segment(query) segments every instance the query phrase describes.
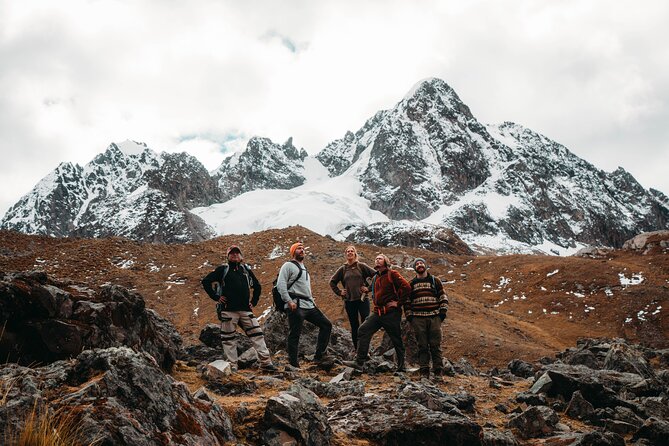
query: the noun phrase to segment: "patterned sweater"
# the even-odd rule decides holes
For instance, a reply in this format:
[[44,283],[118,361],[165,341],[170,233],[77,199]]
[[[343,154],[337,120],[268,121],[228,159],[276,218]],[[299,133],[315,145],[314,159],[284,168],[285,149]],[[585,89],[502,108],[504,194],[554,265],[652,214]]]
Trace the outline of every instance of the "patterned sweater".
[[428,273],[427,277],[423,278],[414,278],[410,283],[412,291],[405,306],[405,315],[408,317],[412,316],[421,317],[428,317],[440,315],[440,313],[445,315],[448,310],[448,298],[444,290],[441,280]]

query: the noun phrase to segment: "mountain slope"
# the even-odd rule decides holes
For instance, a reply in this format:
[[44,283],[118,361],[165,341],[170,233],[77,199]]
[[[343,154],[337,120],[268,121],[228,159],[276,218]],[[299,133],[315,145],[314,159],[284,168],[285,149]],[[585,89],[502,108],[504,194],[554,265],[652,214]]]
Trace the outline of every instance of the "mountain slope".
[[2,220],[0,227],[35,234],[43,234],[60,237],[70,235],[89,237],[122,236],[139,240],[162,242],[201,240],[212,236],[210,229],[197,217],[188,212],[188,207],[208,205],[221,199],[219,190],[199,161],[186,154],[157,154],[142,144],[127,141],[118,145],[113,143],[104,151],[83,167],[69,163],[61,164],[9,210]]

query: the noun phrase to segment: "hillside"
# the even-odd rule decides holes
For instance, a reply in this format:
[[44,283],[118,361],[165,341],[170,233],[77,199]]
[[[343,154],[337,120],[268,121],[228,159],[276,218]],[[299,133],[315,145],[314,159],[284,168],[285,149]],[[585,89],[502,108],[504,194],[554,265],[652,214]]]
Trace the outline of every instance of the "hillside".
[[[463,356],[479,367],[504,366],[513,358],[535,360],[572,346],[579,337],[621,337],[657,348],[668,348],[669,320],[669,258],[667,249],[658,246],[649,252],[616,249],[599,258],[565,257],[526,255],[498,256],[454,256],[407,248],[383,248],[406,278],[411,278],[414,272],[406,267],[417,256],[425,257],[432,267],[431,271],[445,282],[451,303],[443,339],[446,357],[453,361]],[[141,243],[119,238],[103,239],[53,238],[0,231],[0,272],[43,270],[52,277],[84,284],[94,290],[106,283],[119,284],[139,292],[150,307],[173,322],[187,343],[196,343],[201,329],[208,323],[216,322],[214,304],[201,289],[199,279],[223,261],[225,248],[233,242],[241,247],[246,261],[254,267],[264,289],[256,314],[260,314],[270,304],[268,294],[273,279],[286,256],[288,246],[298,238],[308,245],[307,266],[311,273],[317,303],[332,320],[347,327],[342,304],[330,291],[327,283],[331,275],[342,262],[345,243],[321,236],[302,227],[292,227],[282,230],[269,230],[250,235],[227,236],[197,243],[173,245]],[[358,245],[361,260],[370,263],[380,249],[371,245]]]

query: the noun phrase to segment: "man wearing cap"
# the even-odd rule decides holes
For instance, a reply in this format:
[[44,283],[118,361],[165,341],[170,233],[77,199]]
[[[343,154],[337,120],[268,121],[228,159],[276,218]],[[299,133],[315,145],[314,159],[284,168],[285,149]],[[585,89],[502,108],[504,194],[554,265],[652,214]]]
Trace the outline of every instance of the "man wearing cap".
[[[251,309],[251,305],[255,307],[258,303],[261,292],[261,285],[248,265],[243,262],[242,254],[239,246],[233,245],[228,248],[227,253],[228,263],[217,268],[202,279],[202,284],[204,289],[210,297],[218,303],[217,308],[219,318],[221,322],[221,338],[223,348],[228,360],[231,364],[233,371],[237,370],[237,362],[238,358],[236,340],[236,329],[238,325],[243,329],[252,342],[260,360],[261,369],[268,371],[275,371],[276,369],[271,360],[270,353],[266,345],[262,330]],[[253,297],[249,300],[251,287],[253,291]]]
[[448,298],[444,290],[441,280],[430,274],[425,259],[417,257],[414,262],[415,278],[410,281],[411,293],[405,305],[405,316],[410,323],[418,344],[418,358],[421,376],[429,379],[430,373],[430,356],[432,360],[432,366],[435,380],[440,382],[443,368],[441,348],[441,324],[446,317],[448,309]]
[[280,270],[276,285],[288,313],[289,332],[287,342],[287,350],[290,366],[299,368],[298,353],[299,340],[303,324],[305,320],[319,327],[319,331],[314,359],[317,362],[326,361],[325,351],[329,343],[332,327],[331,321],[316,307],[312,294],[310,276],[303,262],[305,257],[305,249],[303,243],[297,242],[290,247],[290,253],[292,260],[283,264]]

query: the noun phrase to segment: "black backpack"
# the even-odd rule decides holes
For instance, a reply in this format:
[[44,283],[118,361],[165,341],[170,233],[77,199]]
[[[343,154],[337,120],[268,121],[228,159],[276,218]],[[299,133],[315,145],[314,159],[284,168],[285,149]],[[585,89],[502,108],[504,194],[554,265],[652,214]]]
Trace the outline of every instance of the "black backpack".
[[[225,264],[227,265],[223,265],[224,269],[223,275],[221,282],[212,282],[212,288],[216,296],[220,297],[222,293],[222,289],[225,285],[225,278],[229,270],[229,265]],[[247,280],[249,285],[249,289],[253,287],[253,282],[251,276],[251,267],[245,263],[242,263],[243,273]],[[216,304],[216,311],[218,319],[222,321],[221,313],[225,310],[225,304],[218,302]]]
[[[278,275],[277,276],[274,280],[272,289],[273,305],[275,310],[281,312],[286,312],[285,304],[277,287]],[[289,289],[298,281],[302,274],[302,269],[297,261],[291,260],[290,262],[294,264],[299,268],[299,272],[296,278],[288,284],[287,289]]]

